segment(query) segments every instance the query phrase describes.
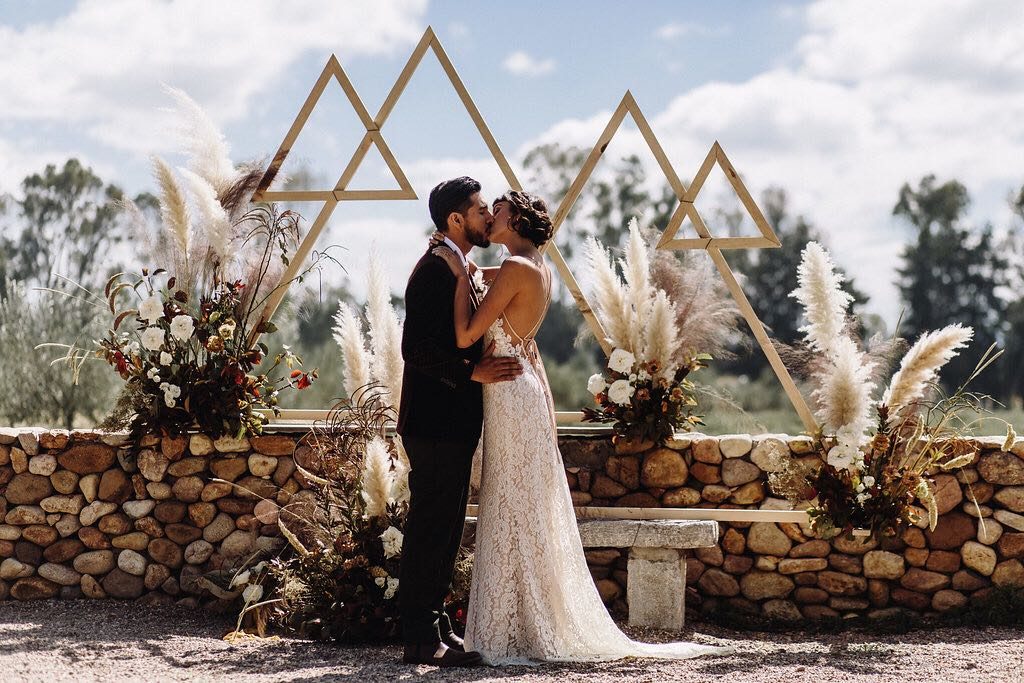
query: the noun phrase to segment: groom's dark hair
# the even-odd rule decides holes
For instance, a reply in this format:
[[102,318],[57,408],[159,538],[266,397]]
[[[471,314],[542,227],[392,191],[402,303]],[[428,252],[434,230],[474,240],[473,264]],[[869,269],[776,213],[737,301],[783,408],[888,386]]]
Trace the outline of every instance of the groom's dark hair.
[[431,218],[438,230],[444,233],[448,231],[448,218],[452,212],[463,214],[471,207],[470,199],[473,194],[480,192],[481,186],[479,182],[467,176],[464,176],[444,181],[433,188],[429,196],[428,205]]

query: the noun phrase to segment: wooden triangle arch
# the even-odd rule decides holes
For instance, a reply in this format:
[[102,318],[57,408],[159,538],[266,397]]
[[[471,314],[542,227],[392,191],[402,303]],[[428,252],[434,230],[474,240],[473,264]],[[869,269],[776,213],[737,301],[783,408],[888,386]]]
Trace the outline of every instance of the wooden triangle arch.
[[[288,132],[253,196],[253,201],[324,201],[323,207],[293,256],[281,282],[287,283],[296,276],[339,201],[416,199],[416,195],[383,139],[380,132],[429,48],[433,52],[512,190],[523,190],[522,186],[490,131],[464,84],[432,28],[428,27],[375,116],[371,118],[336,57],[332,55]],[[332,191],[268,191],[269,187],[332,76],[340,84],[366,130],[363,137]],[[376,145],[400,185],[401,190],[346,190],[347,186],[363,161],[371,144]],[[598,340],[604,340],[606,334],[557,246],[551,240],[545,248],[588,325]],[[269,319],[280,304],[287,290],[285,286],[275,291],[269,298],[262,314],[264,320]]]

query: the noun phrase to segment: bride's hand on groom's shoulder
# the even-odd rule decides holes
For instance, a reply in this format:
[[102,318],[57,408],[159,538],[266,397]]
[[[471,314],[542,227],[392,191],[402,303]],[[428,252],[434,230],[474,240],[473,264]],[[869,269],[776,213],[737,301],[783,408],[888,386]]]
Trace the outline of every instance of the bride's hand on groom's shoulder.
[[456,277],[467,276],[467,271],[458,255],[450,248],[445,245],[438,245],[431,250],[433,254],[443,259],[448,265]]

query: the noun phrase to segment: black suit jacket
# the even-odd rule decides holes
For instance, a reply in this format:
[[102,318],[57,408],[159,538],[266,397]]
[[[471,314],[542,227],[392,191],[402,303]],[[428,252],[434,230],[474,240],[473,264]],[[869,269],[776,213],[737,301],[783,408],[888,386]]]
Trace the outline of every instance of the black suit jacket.
[[405,365],[397,431],[402,435],[476,442],[480,437],[483,419],[482,385],[470,379],[476,362],[480,360],[483,350],[483,339],[466,349],[458,349],[454,328],[454,294],[457,281],[446,262],[428,250],[415,266],[408,282],[405,297],[406,313],[402,342],[402,353]]

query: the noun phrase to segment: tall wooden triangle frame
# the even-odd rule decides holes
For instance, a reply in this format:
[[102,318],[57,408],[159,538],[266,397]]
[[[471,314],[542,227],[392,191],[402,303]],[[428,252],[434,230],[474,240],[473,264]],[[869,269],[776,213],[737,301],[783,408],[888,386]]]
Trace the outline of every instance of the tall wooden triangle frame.
[[[332,54],[253,194],[252,201],[320,201],[324,204],[290,261],[281,282],[293,281],[340,201],[417,199],[416,194],[380,132],[429,48],[434,54],[512,190],[523,188],[431,27],[427,28],[375,116],[371,117],[337,58]],[[626,92],[555,212],[553,222],[555,233],[561,227],[627,114],[631,116],[680,202],[656,247],[663,250],[702,249],[708,252],[808,432],[817,430],[817,424],[720,250],[734,248],[774,248],[781,244],[716,140],[688,189],[680,179],[630,91]],[[366,131],[334,187],[329,190],[273,190],[269,188],[332,77],[340,84]],[[713,237],[693,204],[715,163],[720,166],[760,232],[760,237]],[[603,327],[553,239],[544,248],[605,353],[612,350]],[[376,146],[400,188],[396,189],[348,190],[348,186],[372,145]],[[268,320],[279,306],[288,288],[280,287],[268,299],[261,317]],[[674,237],[688,215],[699,238],[678,238]]]

